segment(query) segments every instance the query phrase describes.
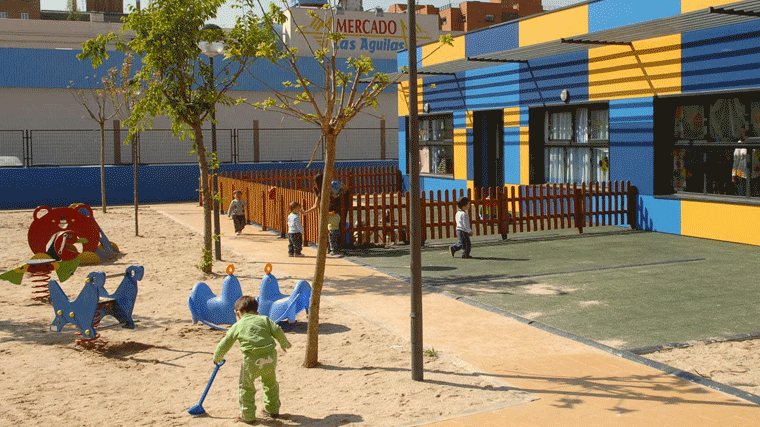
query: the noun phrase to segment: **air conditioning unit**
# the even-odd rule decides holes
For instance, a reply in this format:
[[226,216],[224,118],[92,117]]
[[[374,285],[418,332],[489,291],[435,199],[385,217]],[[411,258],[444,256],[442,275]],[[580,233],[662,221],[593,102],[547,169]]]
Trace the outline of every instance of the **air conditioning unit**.
[[103,13],[91,12],[90,15],[90,22],[103,22],[105,21]]

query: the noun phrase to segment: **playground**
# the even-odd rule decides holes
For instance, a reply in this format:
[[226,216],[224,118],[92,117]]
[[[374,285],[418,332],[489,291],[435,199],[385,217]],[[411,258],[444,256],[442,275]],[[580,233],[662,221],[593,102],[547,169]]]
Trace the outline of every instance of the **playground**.
[[[138,264],[145,267],[133,313],[135,329],[111,328],[100,331],[100,338],[90,344],[77,344],[76,328],[67,324],[60,333],[48,330],[56,315],[50,303],[32,300],[32,283],[27,276],[21,285],[0,281],[0,377],[6,403],[0,411],[0,426],[59,424],[63,425],[100,426],[106,419],[110,425],[212,426],[233,424],[237,414],[237,380],[241,356],[237,346],[227,356],[227,364],[221,368],[203,405],[209,416],[192,418],[186,410],[196,404],[213,369],[212,353],[224,333],[193,322],[186,302],[195,283],[202,281],[219,294],[227,265],[233,263],[244,293],[257,296],[267,260],[272,261],[281,291],[288,295],[299,280],[313,275],[313,257],[304,258],[302,267],[277,263],[257,249],[239,253],[225,249],[223,262],[216,262],[212,276],[204,276],[196,267],[200,251],[201,236],[150,207],[140,208],[140,237],[134,237],[132,207],[111,207],[106,215],[95,210],[96,219],[111,240],[118,243],[122,255],[115,260],[91,265],[81,265],[60,287],[72,299],[78,295],[91,271],[102,271],[109,275],[123,274],[128,266]],[[308,370],[301,367],[306,339],[305,313],[300,313],[295,324],[284,329],[294,348],[278,355],[278,377],[285,418],[276,420],[262,418],[262,426],[336,426],[340,425],[387,426],[432,419],[486,407],[515,405],[532,399],[527,394],[507,387],[502,380],[477,375],[446,353],[425,357],[426,383],[411,382],[409,370],[410,351],[407,337],[399,336],[326,298],[322,300],[320,350],[321,368]],[[3,272],[23,264],[31,255],[26,236],[35,210],[4,211],[0,218],[6,244],[0,257]],[[248,235],[248,248],[262,243],[260,237]],[[112,277],[105,286],[112,291],[120,281]],[[101,325],[114,322],[107,316]]]
[[[515,425],[554,425],[570,416],[584,426],[592,419],[625,425],[659,417],[661,412],[696,425],[712,425],[724,415],[747,426],[756,420],[756,404],[702,386],[462,302],[456,298],[498,309],[620,348],[629,348],[756,331],[753,294],[747,291],[753,272],[736,261],[756,258],[756,247],[735,245],[606,227],[587,230],[581,237],[571,230],[511,236],[507,243],[488,235],[475,240],[472,260],[452,259],[442,239],[422,252],[425,282],[425,382],[411,382],[408,325],[408,283],[400,279],[409,273],[405,246],[350,253],[347,259],[328,258],[328,280],[321,305],[320,368],[301,368],[306,337],[304,312],[299,313],[296,324],[284,329],[294,349],[277,355],[283,418],[275,420],[260,416],[260,426],[318,426],[483,425],[483,416],[500,426],[507,418]],[[223,221],[223,259],[207,277],[194,267],[199,255],[201,209],[195,204],[145,206],[140,209],[141,237],[133,236],[132,208],[113,206],[108,214],[95,214],[99,224],[118,245],[122,254],[114,260],[79,267],[60,287],[72,299],[92,271],[121,275],[131,264],[145,266],[133,314],[136,329],[104,329],[97,341],[77,345],[75,329],[69,325],[60,333],[48,330],[56,314],[50,304],[31,300],[30,285],[1,282],[0,373],[8,401],[0,412],[0,425],[38,425],[49,423],[95,426],[106,420],[115,425],[210,426],[231,425],[237,416],[237,381],[240,352],[233,348],[203,404],[207,416],[192,418],[186,411],[196,403],[214,367],[210,357],[223,332],[193,322],[186,302],[195,283],[206,282],[213,293],[219,294],[228,264],[233,264],[244,294],[257,295],[266,263],[271,261],[282,294],[290,294],[298,281],[311,277],[315,250],[306,248],[306,258],[287,258],[286,241],[251,224],[241,236],[233,236],[231,222]],[[647,356],[756,394],[760,378],[757,341],[702,345]],[[0,222],[9,243],[0,258],[5,271],[28,260],[26,235],[34,210],[2,212]],[[736,273],[742,283],[727,283],[719,271],[707,272],[719,266]]]

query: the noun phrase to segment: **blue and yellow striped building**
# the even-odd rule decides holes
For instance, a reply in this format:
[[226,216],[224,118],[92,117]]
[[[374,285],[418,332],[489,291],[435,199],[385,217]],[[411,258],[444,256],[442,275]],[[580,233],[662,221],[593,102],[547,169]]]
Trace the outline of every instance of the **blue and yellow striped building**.
[[[458,36],[451,45],[428,44],[417,48],[422,176],[421,185],[424,190],[562,182],[617,181],[628,180],[640,190],[638,224],[642,229],[760,245],[760,107],[760,0],[594,0]],[[404,81],[399,90],[400,168],[407,171],[408,85]],[[398,67],[408,65],[408,52],[399,52]]]

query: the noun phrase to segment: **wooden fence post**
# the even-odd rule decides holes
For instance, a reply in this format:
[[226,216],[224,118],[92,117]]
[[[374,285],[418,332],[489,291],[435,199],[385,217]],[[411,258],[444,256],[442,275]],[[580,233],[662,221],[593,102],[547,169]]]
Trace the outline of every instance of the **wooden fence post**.
[[626,181],[627,193],[627,218],[630,228],[634,230],[637,229],[637,213],[638,191],[637,187],[630,184],[630,181]]
[[582,234],[585,220],[585,184],[583,184],[580,190],[575,184],[573,189],[574,211],[574,222],[579,234]]
[[280,238],[286,238],[287,228],[287,222],[288,224],[287,217],[285,206],[284,195],[280,195],[280,217],[283,221],[281,229]]
[[496,196],[497,202],[496,206],[497,212],[497,222],[498,232],[501,236],[502,240],[507,240],[509,231],[509,225],[507,221],[508,216],[507,211],[508,208],[506,202],[505,204],[506,199],[504,196],[505,188],[502,186],[496,188]]
[[267,231],[267,220],[266,222],[267,217],[266,213],[267,207],[266,208],[267,200],[267,193],[266,191],[262,191],[262,223],[262,231]]

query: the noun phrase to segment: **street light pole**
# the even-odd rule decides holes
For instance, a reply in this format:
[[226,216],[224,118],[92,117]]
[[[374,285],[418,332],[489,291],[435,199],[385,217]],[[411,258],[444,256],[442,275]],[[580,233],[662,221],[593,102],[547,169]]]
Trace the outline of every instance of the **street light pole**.
[[[214,195],[215,195],[213,203],[213,212],[214,220],[213,220],[215,239],[215,260],[222,260],[221,253],[220,211],[218,196],[218,169],[215,169],[212,173],[212,190]],[[214,104],[211,111],[212,152],[218,162],[217,149],[216,120],[215,112],[216,108],[216,104]],[[211,84],[212,88],[215,88],[214,77],[214,55],[210,55],[211,77]]]
[[[214,239],[215,243],[214,248],[216,260],[221,260],[220,208],[218,198],[218,169],[212,170],[212,192],[215,196],[213,200],[213,215]],[[218,41],[212,42],[204,42],[199,42],[199,47],[203,53],[209,57],[211,70],[210,87],[215,88],[214,78],[215,74],[214,61],[214,56],[222,52],[224,44]],[[214,157],[218,163],[216,129],[216,118],[215,114],[216,104],[215,102],[211,110],[212,152]],[[221,30],[221,28],[214,24],[207,24],[203,26],[202,30]]]
[[409,75],[409,143],[410,163],[411,223],[410,260],[411,282],[411,347],[412,359],[411,363],[412,379],[416,381],[423,381],[423,337],[421,258],[421,228],[420,223],[421,215],[419,178],[420,170],[418,111],[416,20],[416,0],[408,0],[407,8],[409,33],[408,65]]

